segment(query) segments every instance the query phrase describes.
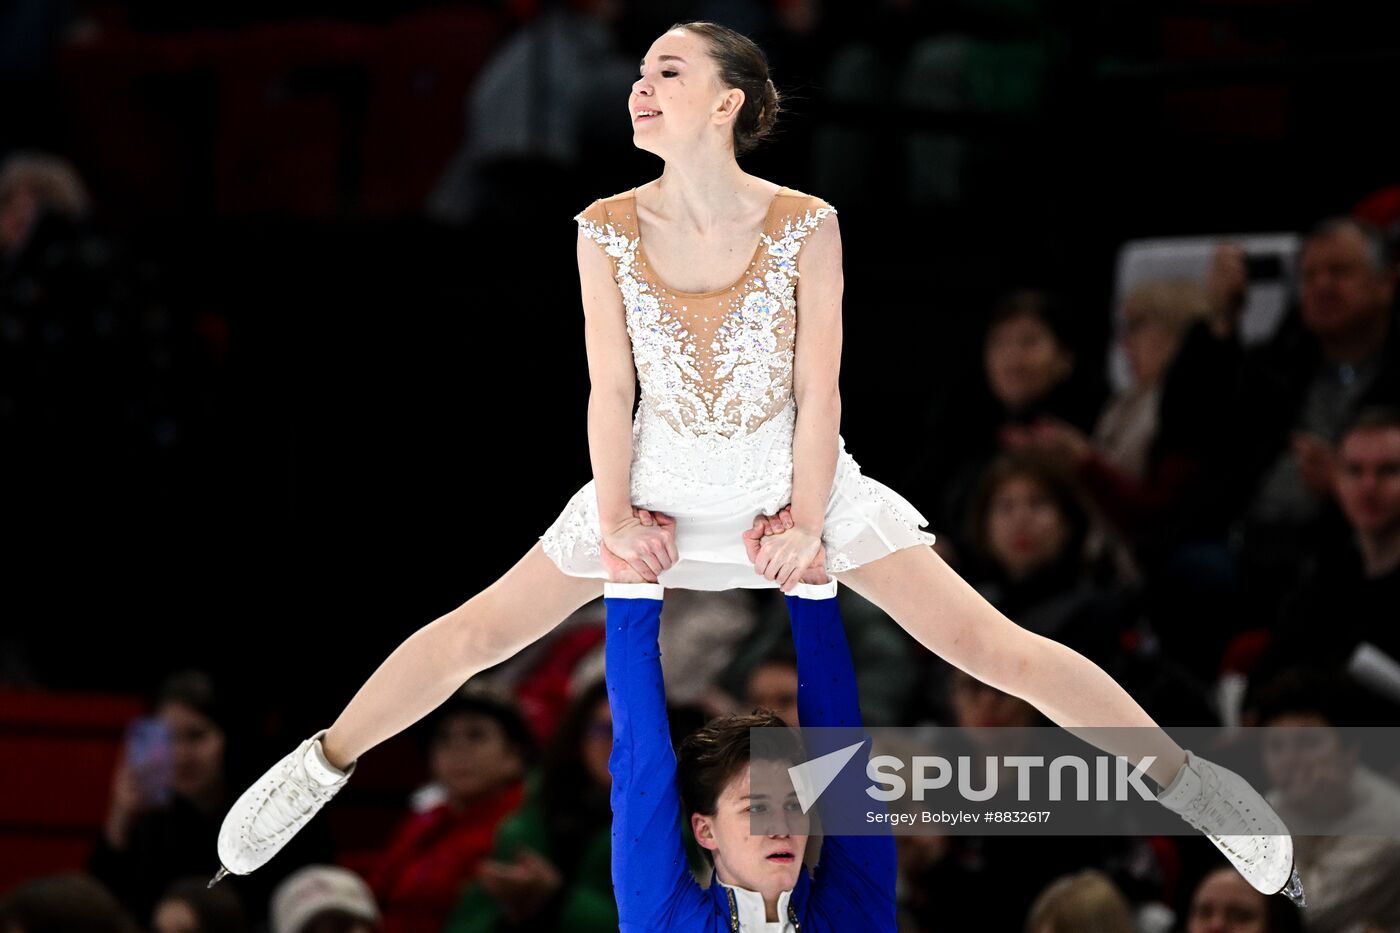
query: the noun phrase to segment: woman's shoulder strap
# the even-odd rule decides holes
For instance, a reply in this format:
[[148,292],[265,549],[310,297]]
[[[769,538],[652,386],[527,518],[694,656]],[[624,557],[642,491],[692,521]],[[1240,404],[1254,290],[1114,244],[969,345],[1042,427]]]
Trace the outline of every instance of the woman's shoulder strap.
[[605,244],[618,236],[636,237],[635,198],[631,191],[596,200],[574,217],[582,232],[597,242]]

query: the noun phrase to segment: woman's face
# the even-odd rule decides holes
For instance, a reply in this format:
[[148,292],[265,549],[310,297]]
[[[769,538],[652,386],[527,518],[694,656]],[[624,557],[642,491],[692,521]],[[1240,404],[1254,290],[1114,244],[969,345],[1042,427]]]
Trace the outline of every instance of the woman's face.
[[1124,325],[1120,340],[1136,386],[1145,387],[1156,385],[1165,374],[1178,349],[1180,342],[1180,333],[1158,317],[1129,302],[1124,312]]
[[225,749],[225,736],[223,731],[209,719],[189,706],[178,702],[167,702],[155,712],[170,734],[172,766],[171,788],[176,794],[197,801],[220,788],[223,773]]
[[431,778],[443,786],[451,800],[459,803],[496,790],[519,778],[523,771],[524,764],[518,751],[510,741],[500,723],[493,717],[478,713],[465,713],[451,716],[440,724],[432,744],[429,759]]
[[[800,873],[809,831],[809,819],[802,811],[788,772],[789,762],[759,759],[743,769],[728,783],[716,802],[716,812],[712,817],[694,813],[691,819],[697,842],[712,853],[720,881],[773,897],[795,887]],[[773,799],[768,792],[777,788],[783,799]],[[760,788],[760,795],[751,796],[752,782]],[[761,832],[751,834],[755,827]]]
[[586,722],[581,740],[582,744],[581,755],[585,769],[594,783],[602,787],[611,787],[611,778],[609,763],[613,737],[611,712],[608,701],[605,696],[595,705]]
[[1044,397],[1070,374],[1073,367],[1073,357],[1059,342],[1051,329],[1035,315],[1021,314],[999,323],[989,332],[984,349],[984,364],[988,383],[993,395],[1004,407],[1013,412],[1021,411]]
[[635,146],[665,158],[692,151],[698,146],[721,144],[732,137],[732,119],[742,102],[743,92],[722,85],[706,39],[684,29],[677,29],[664,34],[652,44],[641,64],[638,79],[634,82],[628,103]]
[[1253,889],[1233,868],[1224,867],[1207,876],[1197,888],[1190,905],[1187,933],[1267,933],[1267,913],[1264,895]]
[[988,503],[985,534],[992,558],[1012,580],[1020,579],[1056,560],[1066,546],[1070,532],[1069,524],[1049,492],[1037,480],[1024,476],[1012,476],[1001,483],[993,492]]

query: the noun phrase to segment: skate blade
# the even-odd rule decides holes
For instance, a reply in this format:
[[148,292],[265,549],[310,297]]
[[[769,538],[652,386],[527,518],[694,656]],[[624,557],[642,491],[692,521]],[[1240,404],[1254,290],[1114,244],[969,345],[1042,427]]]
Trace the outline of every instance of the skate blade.
[[220,868],[208,883],[207,888],[212,888],[224,878],[231,873],[221,865]]
[[1294,904],[1300,908],[1306,907],[1306,898],[1300,876],[1295,865],[1293,868],[1288,882],[1280,892],[1289,898]]

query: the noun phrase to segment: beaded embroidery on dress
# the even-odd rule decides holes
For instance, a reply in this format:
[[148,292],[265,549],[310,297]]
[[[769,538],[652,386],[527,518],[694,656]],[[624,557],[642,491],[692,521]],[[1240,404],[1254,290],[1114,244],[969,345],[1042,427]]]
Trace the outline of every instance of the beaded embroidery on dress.
[[[699,294],[668,288],[649,267],[636,216],[634,191],[595,202],[575,218],[581,232],[609,255],[622,301],[641,393],[633,427],[632,504],[664,512],[676,518],[679,562],[659,578],[667,586],[701,589],[775,586],[757,575],[745,556],[740,536],[759,512],[772,513],[789,503],[792,477],[793,367],[798,318],[798,257],[805,241],[835,209],[822,200],[783,187],[774,194],[752,260],[742,276],[730,286]],[[927,522],[905,499],[862,475],[842,444],[823,532],[829,571],[846,570],[904,547],[933,543],[933,536],[919,529]],[[596,498],[592,482],[579,491],[541,540],[546,553],[570,575],[605,577],[600,561]]]

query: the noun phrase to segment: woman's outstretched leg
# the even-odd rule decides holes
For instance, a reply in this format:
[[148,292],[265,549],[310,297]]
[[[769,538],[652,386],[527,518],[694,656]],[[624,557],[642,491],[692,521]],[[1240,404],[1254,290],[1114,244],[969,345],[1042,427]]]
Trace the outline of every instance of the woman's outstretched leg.
[[[1096,664],[1064,645],[1020,627],[993,607],[929,548],[913,546],[837,576],[841,581],[886,612],[928,649],[984,683],[1029,702],[1056,724],[1071,730],[1092,727],[1152,727],[1156,725],[1142,707]],[[1105,749],[1137,759],[1148,756],[1157,758],[1147,773],[1162,786],[1169,784],[1185,760],[1185,751],[1160,729],[1143,729],[1143,749]]]
[[[1283,890],[1299,901],[1302,888],[1293,869],[1293,846],[1284,824],[1259,794],[1234,772],[1189,754],[1159,728],[1137,702],[1097,665],[1065,646],[1019,627],[995,609],[929,548],[913,546],[837,576],[839,580],[881,608],[931,651],[985,683],[1026,700],[1055,722],[1110,753],[1137,763],[1150,756],[1155,759],[1144,771],[1166,790],[1159,797],[1162,803],[1209,837],[1253,886],[1268,895]],[[1092,727],[1143,727],[1094,731]]]
[[271,859],[346,782],[359,755],[414,723],[439,705],[471,675],[504,660],[558,625],[569,614],[602,592],[604,581],[563,575],[537,543],[508,573],[472,599],[414,633],[390,655],[361,688],[331,728],[307,740],[270,769],[238,798],[224,819],[217,842],[221,868],[214,881],[228,873],[247,874]]
[[557,626],[575,610],[602,594],[603,580],[566,576],[536,545],[500,579],[462,605],[419,629],[394,650],[359,690],[321,740],[327,761],[342,770],[366,751],[412,725],[443,702],[472,675],[509,658]]

